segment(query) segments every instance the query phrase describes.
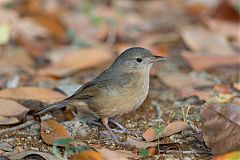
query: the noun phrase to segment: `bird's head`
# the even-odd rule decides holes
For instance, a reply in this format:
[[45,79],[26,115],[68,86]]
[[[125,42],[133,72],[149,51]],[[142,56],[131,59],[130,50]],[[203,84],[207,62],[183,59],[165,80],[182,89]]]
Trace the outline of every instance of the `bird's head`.
[[112,67],[117,68],[118,68],[123,71],[129,72],[150,71],[151,68],[154,62],[156,62],[166,60],[166,58],[164,57],[152,55],[152,53],[147,49],[139,47],[134,47],[126,50],[120,55],[117,58],[112,66]]

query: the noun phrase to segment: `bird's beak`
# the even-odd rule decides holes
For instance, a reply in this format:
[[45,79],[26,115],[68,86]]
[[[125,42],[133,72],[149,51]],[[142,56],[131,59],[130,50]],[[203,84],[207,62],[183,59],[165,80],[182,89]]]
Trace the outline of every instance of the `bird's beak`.
[[158,56],[151,56],[150,59],[150,63],[158,62],[159,61],[164,61],[168,59],[166,57]]

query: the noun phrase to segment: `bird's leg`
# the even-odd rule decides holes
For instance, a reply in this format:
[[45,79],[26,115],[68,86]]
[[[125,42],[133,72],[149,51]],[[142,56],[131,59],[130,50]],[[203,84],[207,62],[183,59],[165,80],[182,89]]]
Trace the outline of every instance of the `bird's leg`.
[[101,120],[103,124],[107,130],[110,134],[112,138],[115,142],[120,142],[116,136],[115,134],[114,136],[114,134],[110,128],[108,124],[108,118],[101,118]]
[[110,119],[110,123],[111,122],[119,128],[122,130],[118,130],[112,129],[113,131],[122,133],[131,134],[137,134],[141,132],[130,131],[126,128],[123,126],[118,122],[113,119]]

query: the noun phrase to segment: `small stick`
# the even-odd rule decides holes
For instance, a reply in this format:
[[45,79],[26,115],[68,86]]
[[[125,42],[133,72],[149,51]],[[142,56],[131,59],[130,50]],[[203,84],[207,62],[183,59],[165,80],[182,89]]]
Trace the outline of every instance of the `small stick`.
[[[7,129],[0,130],[0,135],[6,132],[9,132],[14,131],[20,129],[22,129],[35,124],[39,123],[39,122],[35,120],[31,120],[29,121],[28,121],[24,123],[17,126],[16,126],[9,128],[5,128]],[[42,121],[47,120],[52,118],[52,115],[46,115],[42,117],[41,118]]]
[[185,151],[175,150],[159,150],[159,152],[169,153],[173,153],[180,154],[178,153],[187,154],[212,154],[212,153],[208,151],[198,150],[189,150]]
[[159,105],[157,101],[151,101],[151,105],[156,109],[157,113],[157,119],[161,119],[162,120],[161,118],[162,114],[161,106]]

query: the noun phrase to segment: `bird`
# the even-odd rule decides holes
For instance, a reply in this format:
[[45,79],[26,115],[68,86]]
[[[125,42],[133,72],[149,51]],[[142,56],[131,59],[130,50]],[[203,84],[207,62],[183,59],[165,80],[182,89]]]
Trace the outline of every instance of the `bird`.
[[134,111],[139,108],[148,95],[150,79],[150,71],[152,66],[155,62],[167,60],[165,57],[153,55],[148,49],[140,47],[133,47],[126,50],[117,57],[112,65],[98,76],[78,89],[73,95],[61,101],[52,104],[34,114],[36,115],[40,115],[50,111],[57,110],[65,107],[69,105],[73,106],[82,112],[89,114],[95,117],[100,119],[102,123],[109,133],[114,141],[118,141],[117,137],[113,133],[108,123],[110,118],[116,118]]

